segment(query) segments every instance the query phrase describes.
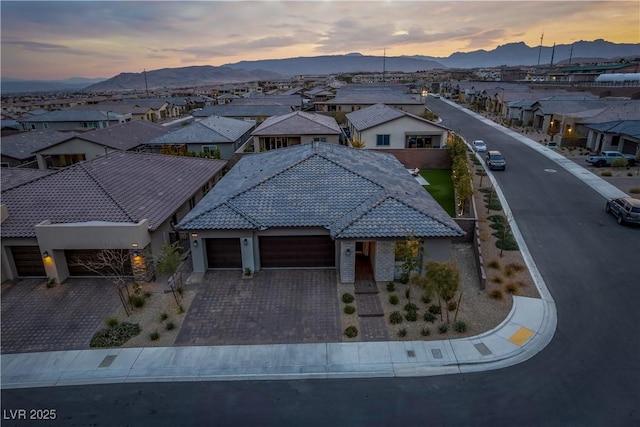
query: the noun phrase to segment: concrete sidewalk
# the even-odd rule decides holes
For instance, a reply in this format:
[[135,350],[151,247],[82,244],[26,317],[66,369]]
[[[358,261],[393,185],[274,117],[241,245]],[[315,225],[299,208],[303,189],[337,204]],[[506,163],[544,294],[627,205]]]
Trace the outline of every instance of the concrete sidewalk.
[[424,376],[460,373],[502,368],[522,362],[542,350],[550,341],[555,330],[555,306],[545,300],[515,296],[511,312],[505,321],[492,331],[471,338],[439,341],[342,343],[192,347],[137,348],[129,349],[99,349],[2,355],[2,389],[91,384],[134,382],[305,379]]
[[[511,219],[511,228],[542,299],[514,296],[512,309],[504,321],[492,330],[474,337],[437,341],[412,341],[225,346],[198,346],[153,348],[97,349],[1,355],[1,389],[132,382],[306,379],[428,376],[490,370],[515,365],[532,357],[539,352],[551,341],[556,329],[557,317],[555,304],[532,258],[515,222]],[[496,124],[488,119],[466,110],[470,114],[504,132],[548,156],[606,196],[616,194],[619,190],[562,156],[517,133]],[[508,204],[489,170],[487,171],[502,205],[510,219]]]

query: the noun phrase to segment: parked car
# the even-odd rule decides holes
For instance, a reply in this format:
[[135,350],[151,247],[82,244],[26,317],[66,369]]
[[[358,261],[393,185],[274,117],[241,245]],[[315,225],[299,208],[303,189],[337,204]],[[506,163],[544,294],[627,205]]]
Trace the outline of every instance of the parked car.
[[631,223],[634,224],[640,224],[640,199],[628,197],[617,198],[607,201],[605,209],[607,213],[610,213],[616,217],[619,224]]
[[499,151],[491,150],[487,152],[485,157],[485,161],[488,166],[490,170],[498,169],[502,170],[506,170],[506,162],[504,157]]
[[591,164],[597,167],[607,166],[611,166],[614,160],[623,158],[627,160],[627,166],[634,166],[636,163],[636,159],[634,155],[628,154],[624,154],[620,152],[616,151],[604,151],[599,154],[591,154],[586,157],[586,162]]
[[472,144],[474,151],[479,152],[485,152],[487,151],[487,147],[485,142],[482,140],[474,140],[472,143]]

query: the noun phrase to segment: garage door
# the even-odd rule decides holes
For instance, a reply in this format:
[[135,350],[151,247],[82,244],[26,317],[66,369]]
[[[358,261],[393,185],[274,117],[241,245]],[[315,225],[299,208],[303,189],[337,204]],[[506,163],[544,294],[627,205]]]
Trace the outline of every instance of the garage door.
[[38,246],[16,246],[11,248],[11,250],[17,271],[17,275],[20,277],[46,277],[46,273],[42,257],[42,255]]
[[335,242],[328,236],[264,236],[259,238],[261,268],[305,267],[335,267]]
[[[82,277],[111,276],[115,274],[112,268],[107,267],[103,268],[97,272],[89,269],[82,265],[75,264],[80,260],[95,260],[97,255],[103,250],[64,250],[70,277]],[[109,250],[112,251],[117,251],[122,253],[126,252],[127,260],[124,265],[124,272],[125,276],[133,276],[132,268],[128,254],[128,250]]]
[[206,239],[206,243],[208,268],[242,268],[242,260],[240,242],[240,238],[218,238],[214,239]]

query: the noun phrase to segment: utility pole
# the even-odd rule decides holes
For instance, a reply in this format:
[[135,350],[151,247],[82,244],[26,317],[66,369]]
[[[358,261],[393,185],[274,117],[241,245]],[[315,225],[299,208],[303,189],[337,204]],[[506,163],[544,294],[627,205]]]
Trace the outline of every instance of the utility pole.
[[383,70],[382,77],[383,83],[386,83],[386,79],[385,75],[386,71],[386,47],[383,51]]
[[145,83],[146,97],[149,98],[148,84],[147,83],[146,69],[143,70],[143,71]]
[[554,43],[552,51],[552,53],[550,65],[551,69],[553,66],[553,64],[555,52],[555,48],[556,44]]
[[573,51],[574,45],[574,43],[572,43],[570,53],[569,62],[568,60],[568,65],[571,65]]
[[543,40],[544,34],[544,32],[543,32],[540,39],[539,52],[537,66],[541,65],[540,64],[541,52]]

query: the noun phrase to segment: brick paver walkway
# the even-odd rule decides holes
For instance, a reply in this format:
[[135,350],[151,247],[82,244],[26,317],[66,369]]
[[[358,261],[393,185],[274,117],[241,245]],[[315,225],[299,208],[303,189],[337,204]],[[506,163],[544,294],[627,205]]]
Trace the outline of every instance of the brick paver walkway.
[[174,345],[218,345],[335,342],[341,341],[339,302],[336,291],[336,270],[261,270],[251,279],[242,279],[240,271],[223,271],[207,272],[202,280]]
[[14,284],[2,283],[1,306],[1,353],[12,353],[67,350],[88,348],[93,334],[103,326],[105,319],[115,311],[120,303],[114,285],[104,279],[71,279],[62,284],[58,284],[51,288],[47,288],[44,279],[19,280]]

